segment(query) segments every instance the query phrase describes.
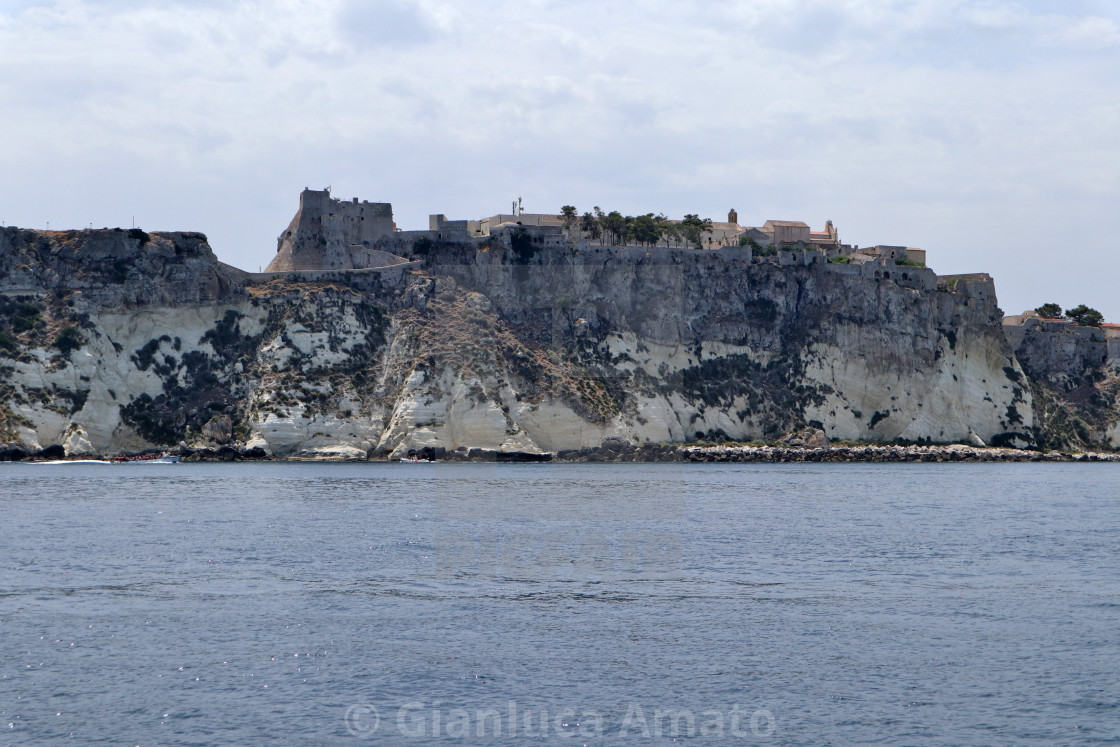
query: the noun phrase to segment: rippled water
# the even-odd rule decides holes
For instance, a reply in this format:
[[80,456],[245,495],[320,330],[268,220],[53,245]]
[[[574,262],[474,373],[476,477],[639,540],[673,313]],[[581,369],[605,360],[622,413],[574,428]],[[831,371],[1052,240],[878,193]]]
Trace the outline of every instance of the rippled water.
[[441,740],[464,744],[1100,744],[1120,742],[1120,475],[1115,465],[325,465],[321,464],[45,466],[0,465],[0,744],[423,744]]

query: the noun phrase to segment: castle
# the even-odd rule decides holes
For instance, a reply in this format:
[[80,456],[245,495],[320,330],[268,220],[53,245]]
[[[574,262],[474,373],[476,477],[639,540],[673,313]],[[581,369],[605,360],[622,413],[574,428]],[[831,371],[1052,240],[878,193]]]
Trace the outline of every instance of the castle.
[[[318,191],[304,188],[298,209],[287,229],[279,236],[277,253],[265,272],[271,273],[372,269],[403,264],[421,241],[487,246],[492,244],[509,245],[514,234],[524,235],[537,248],[558,248],[574,245],[605,245],[610,228],[585,231],[579,218],[566,221],[561,215],[522,213],[519,200],[514,202],[509,213],[501,213],[479,220],[449,220],[442,213],[429,216],[429,229],[402,231],[395,224],[390,203],[373,203],[355,198],[347,202],[332,197],[329,189]],[[843,244],[832,221],[827,221],[823,231],[814,231],[803,221],[767,220],[761,227],[739,226],[737,211],[730,210],[727,222],[711,222],[689,235],[677,229],[682,221],[661,221],[656,240],[668,247],[713,250],[735,247],[775,256],[779,249],[800,251],[817,250],[825,260],[857,264],[893,260],[925,265],[925,251],[901,246],[860,247]],[[611,236],[613,246],[649,246],[649,242],[639,245],[615,234]]]
[[277,254],[267,268],[269,272],[283,272],[303,270],[350,269],[369,267],[375,260],[373,253],[378,243],[385,245],[396,231],[391,205],[387,203],[371,203],[354,198],[352,202],[344,202],[331,197],[329,190],[318,191],[306,189],[300,194],[300,206],[288,227],[279,238]]

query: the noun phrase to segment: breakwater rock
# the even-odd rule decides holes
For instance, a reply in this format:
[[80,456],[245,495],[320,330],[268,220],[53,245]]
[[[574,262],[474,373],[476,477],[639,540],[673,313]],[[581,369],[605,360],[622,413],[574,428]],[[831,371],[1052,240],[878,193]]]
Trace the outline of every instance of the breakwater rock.
[[261,447],[243,448],[228,446],[224,446],[216,448],[181,448],[170,453],[180,456],[181,460],[185,462],[215,462],[270,461],[271,457]]
[[890,445],[876,444],[846,445],[809,448],[763,445],[700,446],[665,444],[622,445],[610,444],[600,448],[562,451],[557,456],[558,461],[613,462],[686,462],[727,463],[854,462],[858,463],[879,462],[889,463],[912,462],[1120,462],[1120,453],[1086,452],[1040,451],[1006,448],[982,448],[963,445]]

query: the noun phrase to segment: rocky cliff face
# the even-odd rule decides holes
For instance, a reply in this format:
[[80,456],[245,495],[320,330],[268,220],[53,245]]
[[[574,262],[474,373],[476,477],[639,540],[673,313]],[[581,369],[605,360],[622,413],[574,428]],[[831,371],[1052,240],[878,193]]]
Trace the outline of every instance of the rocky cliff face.
[[241,289],[218,265],[201,235],[117,231],[49,233],[5,229],[0,235],[0,439],[34,448],[60,443],[71,453],[105,453],[174,444],[260,446],[274,454],[355,458],[429,447],[545,451],[595,446],[611,436],[634,442],[770,439],[809,424],[838,439],[960,441],[974,436],[999,443],[1026,441],[1034,424],[1031,393],[1003,336],[993,293],[986,286],[935,290],[929,271],[886,267],[879,278],[851,275],[823,265],[753,263],[710,252],[656,250],[626,254],[607,248],[525,253],[498,244],[488,249],[449,245],[429,247],[424,270],[353,275],[343,282],[273,283]]
[[724,259],[716,252],[651,250],[621,262],[613,249],[592,248],[562,256],[536,256],[526,264],[514,264],[506,250],[446,252],[429,258],[430,273],[449,277],[492,302],[499,318],[520,338],[558,354],[599,382],[610,404],[601,421],[610,433],[632,440],[688,440],[696,438],[769,439],[806,423],[820,427],[833,439],[950,441],[968,438],[971,432],[986,440],[1023,441],[1032,424],[1030,395],[1019,382],[1018,366],[1000,331],[1000,317],[991,288],[928,290],[928,270],[900,268],[879,278],[847,275],[828,265],[756,264]]
[[1048,448],[1074,447],[1096,449],[1120,448],[1120,361],[1109,356],[1108,344],[1099,329],[1071,327],[1062,328],[1039,325],[1020,329],[1016,338],[1016,353],[1025,372],[1035,405],[1035,439],[1040,446]]

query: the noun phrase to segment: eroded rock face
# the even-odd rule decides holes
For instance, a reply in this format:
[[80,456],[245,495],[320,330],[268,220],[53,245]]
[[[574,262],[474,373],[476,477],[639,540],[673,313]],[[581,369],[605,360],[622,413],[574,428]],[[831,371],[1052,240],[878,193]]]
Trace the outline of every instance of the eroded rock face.
[[69,310],[79,313],[137,306],[165,306],[204,303],[239,297],[242,291],[216,259],[204,234],[189,232],[148,233],[138,229],[116,229],[65,231],[35,231],[10,227],[0,229],[0,290],[9,296],[21,291],[33,295],[45,293],[66,298]]
[[1024,382],[1031,389],[1036,408],[1034,435],[1038,445],[1050,448],[1120,448],[1120,360],[1110,354],[1108,341],[1100,329],[1081,327],[1052,327],[1038,325],[1021,330],[1017,338],[1017,356],[1026,375]]
[[1019,437],[1029,440],[1032,418],[1030,393],[1000,327],[1001,318],[990,283],[962,290],[936,289],[929,270],[896,268],[872,278],[843,274],[826,265],[784,266],[723,260],[716,254],[659,251],[624,262],[608,252],[593,250],[562,257],[542,256],[528,265],[513,265],[503,253],[444,253],[429,261],[431,273],[453,276],[466,289],[486,295],[504,320],[542,344],[573,352],[588,369],[599,371],[608,388],[626,393],[615,399],[620,413],[609,421],[612,431],[637,441],[705,438],[774,438],[800,425],[815,424],[831,439],[952,441],[967,439],[971,430],[987,441]]
[[965,441],[973,434],[987,442],[1029,437],[1033,423],[1031,394],[1002,333],[993,294],[935,290],[928,276],[870,278],[837,272],[827,265],[755,264],[687,251],[621,257],[606,250],[541,255],[522,265],[501,248],[443,247],[432,253],[424,271],[355,277],[349,284],[275,282],[243,290],[217,263],[201,235],[88,232],[60,235],[6,229],[0,236],[3,302],[0,319],[0,441],[31,451],[59,443],[72,453],[109,453],[182,443],[195,449],[235,444],[276,455],[346,460],[432,449],[484,449],[527,454],[594,447],[612,439],[636,444],[703,439],[774,439],[806,427],[814,439]]

